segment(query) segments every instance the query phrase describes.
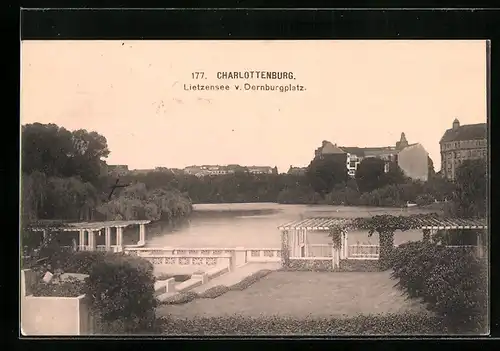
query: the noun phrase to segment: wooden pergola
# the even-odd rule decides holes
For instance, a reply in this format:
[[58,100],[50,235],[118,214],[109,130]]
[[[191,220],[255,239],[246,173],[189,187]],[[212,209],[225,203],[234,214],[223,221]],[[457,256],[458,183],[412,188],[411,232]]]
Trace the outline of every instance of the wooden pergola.
[[[308,257],[307,233],[311,231],[329,231],[335,228],[343,228],[341,235],[340,258],[347,258],[348,254],[347,250],[348,246],[348,231],[354,229],[364,230],[363,225],[367,218],[344,218],[322,217],[314,217],[289,222],[277,227],[281,232],[282,241],[285,241],[290,250],[291,257]],[[411,227],[412,229],[429,230],[431,235],[438,230],[488,230],[487,219],[481,219],[442,218],[435,216],[409,216],[404,219],[408,222],[405,230]],[[477,244],[478,248],[483,247],[482,237],[478,234],[477,237]],[[394,230],[403,229],[395,227]]]
[[[96,250],[96,234],[104,230],[105,238],[105,251],[112,251],[119,252],[123,251],[123,229],[130,226],[135,225],[139,225],[139,240],[137,244],[130,246],[137,247],[144,246],[146,238],[145,225],[151,222],[148,220],[130,220],[126,221],[112,221],[90,222],[66,223],[56,223],[49,221],[44,225],[43,221],[38,222],[38,225],[32,226],[29,230],[34,231],[42,232],[45,238],[48,231],[79,232],[79,242],[78,246],[81,251],[92,251]],[[112,228],[115,228],[115,243],[112,245]]]

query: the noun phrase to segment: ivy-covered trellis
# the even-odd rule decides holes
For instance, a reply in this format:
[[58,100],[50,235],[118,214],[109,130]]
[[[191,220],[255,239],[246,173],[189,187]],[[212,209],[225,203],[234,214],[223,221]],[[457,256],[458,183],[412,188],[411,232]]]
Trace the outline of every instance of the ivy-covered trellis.
[[[349,220],[335,222],[330,228],[330,235],[333,241],[333,245],[339,247],[341,244],[342,235],[351,230],[368,230],[368,236],[372,236],[376,231],[379,235],[379,241],[380,249],[379,262],[381,269],[385,269],[389,267],[389,262],[390,256],[394,247],[394,232],[397,230],[406,231],[410,230],[421,229],[423,222],[439,217],[437,213],[430,214],[417,214],[408,216],[378,215],[366,218],[354,218]],[[424,240],[430,239],[430,230],[424,231]]]
[[[431,238],[432,231],[443,230],[447,231],[462,230],[477,232],[485,231],[487,227],[486,220],[478,219],[445,218],[436,213],[424,214],[402,215],[397,216],[391,215],[378,215],[366,218],[338,218],[328,217],[300,219],[278,227],[282,230],[282,262],[285,267],[290,261],[290,241],[297,243],[297,238],[290,240],[291,236],[296,235],[304,236],[308,231],[320,231],[327,232],[332,239],[333,248],[340,252],[340,258],[348,259],[349,255],[346,248],[347,242],[346,234],[350,231],[357,230],[367,231],[371,237],[376,231],[379,235],[379,253],[378,258],[381,270],[389,267],[391,254],[394,248],[394,234],[396,230],[405,231],[418,229],[423,231],[423,241],[437,240],[436,234]],[[482,237],[477,240],[483,245],[486,243],[486,239]],[[308,245],[300,241],[299,245]]]

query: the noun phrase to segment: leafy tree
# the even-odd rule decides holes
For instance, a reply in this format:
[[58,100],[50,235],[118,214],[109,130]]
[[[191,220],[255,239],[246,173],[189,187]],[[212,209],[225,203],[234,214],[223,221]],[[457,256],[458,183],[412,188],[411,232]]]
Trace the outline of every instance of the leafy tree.
[[459,167],[456,172],[456,177],[455,182],[456,186],[456,190],[454,198],[456,214],[462,217],[478,217],[485,218],[487,207],[487,171],[486,162],[482,159],[476,159],[474,160],[465,160]]
[[364,158],[358,166],[355,175],[359,190],[362,192],[369,192],[381,187],[385,184],[386,180],[385,178],[384,165],[385,165],[384,161],[378,158]]
[[391,185],[402,184],[406,182],[407,178],[402,170],[397,163],[393,162],[392,161],[389,165],[389,169],[387,173],[386,173],[382,176],[385,180],[382,182],[386,185]]
[[45,124],[35,123],[22,126],[22,146],[21,151],[22,167],[22,171],[29,174],[35,171],[43,172],[47,177],[80,177],[84,181],[95,182],[101,173],[102,159],[109,155],[106,138],[95,132],[89,132],[85,130],[79,130],[71,132],[64,128],[53,124]]
[[433,179],[436,175],[435,168],[434,170],[434,165],[432,160],[428,155],[428,180]]
[[347,181],[348,177],[346,164],[337,160],[328,158],[314,158],[308,167],[306,174],[310,184],[314,191],[324,196],[328,193],[331,192],[336,185]]

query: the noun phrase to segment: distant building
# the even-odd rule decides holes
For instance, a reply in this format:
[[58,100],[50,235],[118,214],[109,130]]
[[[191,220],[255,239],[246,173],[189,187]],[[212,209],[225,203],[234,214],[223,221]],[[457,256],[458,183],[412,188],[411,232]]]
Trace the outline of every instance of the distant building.
[[274,168],[267,166],[249,166],[251,167],[247,167],[248,172],[252,174],[277,174],[277,169],[275,166]]
[[347,159],[347,153],[336,145],[328,141],[324,140],[321,147],[320,147],[315,150],[315,159],[330,159],[346,165]]
[[108,175],[117,176],[124,176],[130,173],[129,168],[128,170],[128,165],[107,165],[107,173]]
[[441,161],[441,172],[444,177],[451,180],[455,180],[456,170],[463,161],[469,159],[487,159],[487,127],[486,123],[473,124],[460,126],[459,120],[455,119],[452,124],[452,128],[446,131],[440,141]]
[[130,173],[134,175],[141,175],[153,172],[156,171],[153,169],[135,169],[130,171]]
[[418,180],[426,181],[428,178],[428,170],[429,162],[428,153],[420,143],[409,144],[404,133],[401,133],[400,139],[394,146],[372,147],[352,147],[338,146],[327,141],[323,141],[322,147],[315,150],[315,157],[335,157],[340,160],[344,160],[349,176],[354,177],[357,169],[363,159],[371,157],[379,158],[385,162],[384,171],[388,173],[391,162],[397,163],[407,177]]
[[199,177],[208,176],[215,176],[231,174],[239,173],[264,174],[272,174],[277,173],[277,169],[275,166],[274,168],[266,166],[254,166],[246,167],[235,164],[225,166],[215,165],[189,166],[184,169],[184,173],[187,174],[195,175]]
[[307,171],[307,167],[293,167],[291,164],[290,167],[287,173],[287,174],[292,175],[305,175],[306,171]]

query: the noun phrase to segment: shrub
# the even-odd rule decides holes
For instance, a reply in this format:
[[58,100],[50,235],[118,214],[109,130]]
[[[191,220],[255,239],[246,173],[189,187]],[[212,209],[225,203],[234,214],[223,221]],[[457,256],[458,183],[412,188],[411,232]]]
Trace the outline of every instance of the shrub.
[[154,309],[156,305],[156,300],[154,296],[154,280],[152,264],[142,258],[121,254],[104,254],[100,259],[91,264],[86,287],[86,296],[90,301],[93,311],[104,324],[119,320],[124,323],[122,332],[129,333],[146,331],[154,326]]
[[403,314],[363,315],[347,318],[297,318],[282,316],[265,316],[254,318],[239,315],[235,316],[183,318],[162,318],[161,327],[163,334],[182,335],[296,335],[389,335],[447,334],[446,327],[440,318],[425,313],[405,313]]
[[413,298],[422,298],[431,310],[441,315],[451,328],[458,332],[484,332],[487,313],[488,284],[487,279],[487,266],[485,261],[476,257],[473,253],[424,242],[411,242],[399,246],[394,252],[391,262],[393,269],[392,277],[399,279],[397,286]]
[[431,204],[435,202],[435,198],[432,195],[428,194],[424,194],[417,196],[415,201],[418,206],[423,206]]
[[93,265],[104,260],[105,254],[106,253],[94,251],[79,251],[81,252],[71,253],[67,256],[65,260],[61,262],[61,268],[63,271],[73,273],[90,274]]
[[218,285],[211,288],[198,295],[199,298],[208,298],[213,299],[218,297],[231,290],[226,286],[222,285]]
[[181,292],[170,297],[161,302],[163,303],[162,304],[170,305],[183,304],[190,302],[198,298],[198,294],[194,292],[190,291],[186,291],[188,292]]

